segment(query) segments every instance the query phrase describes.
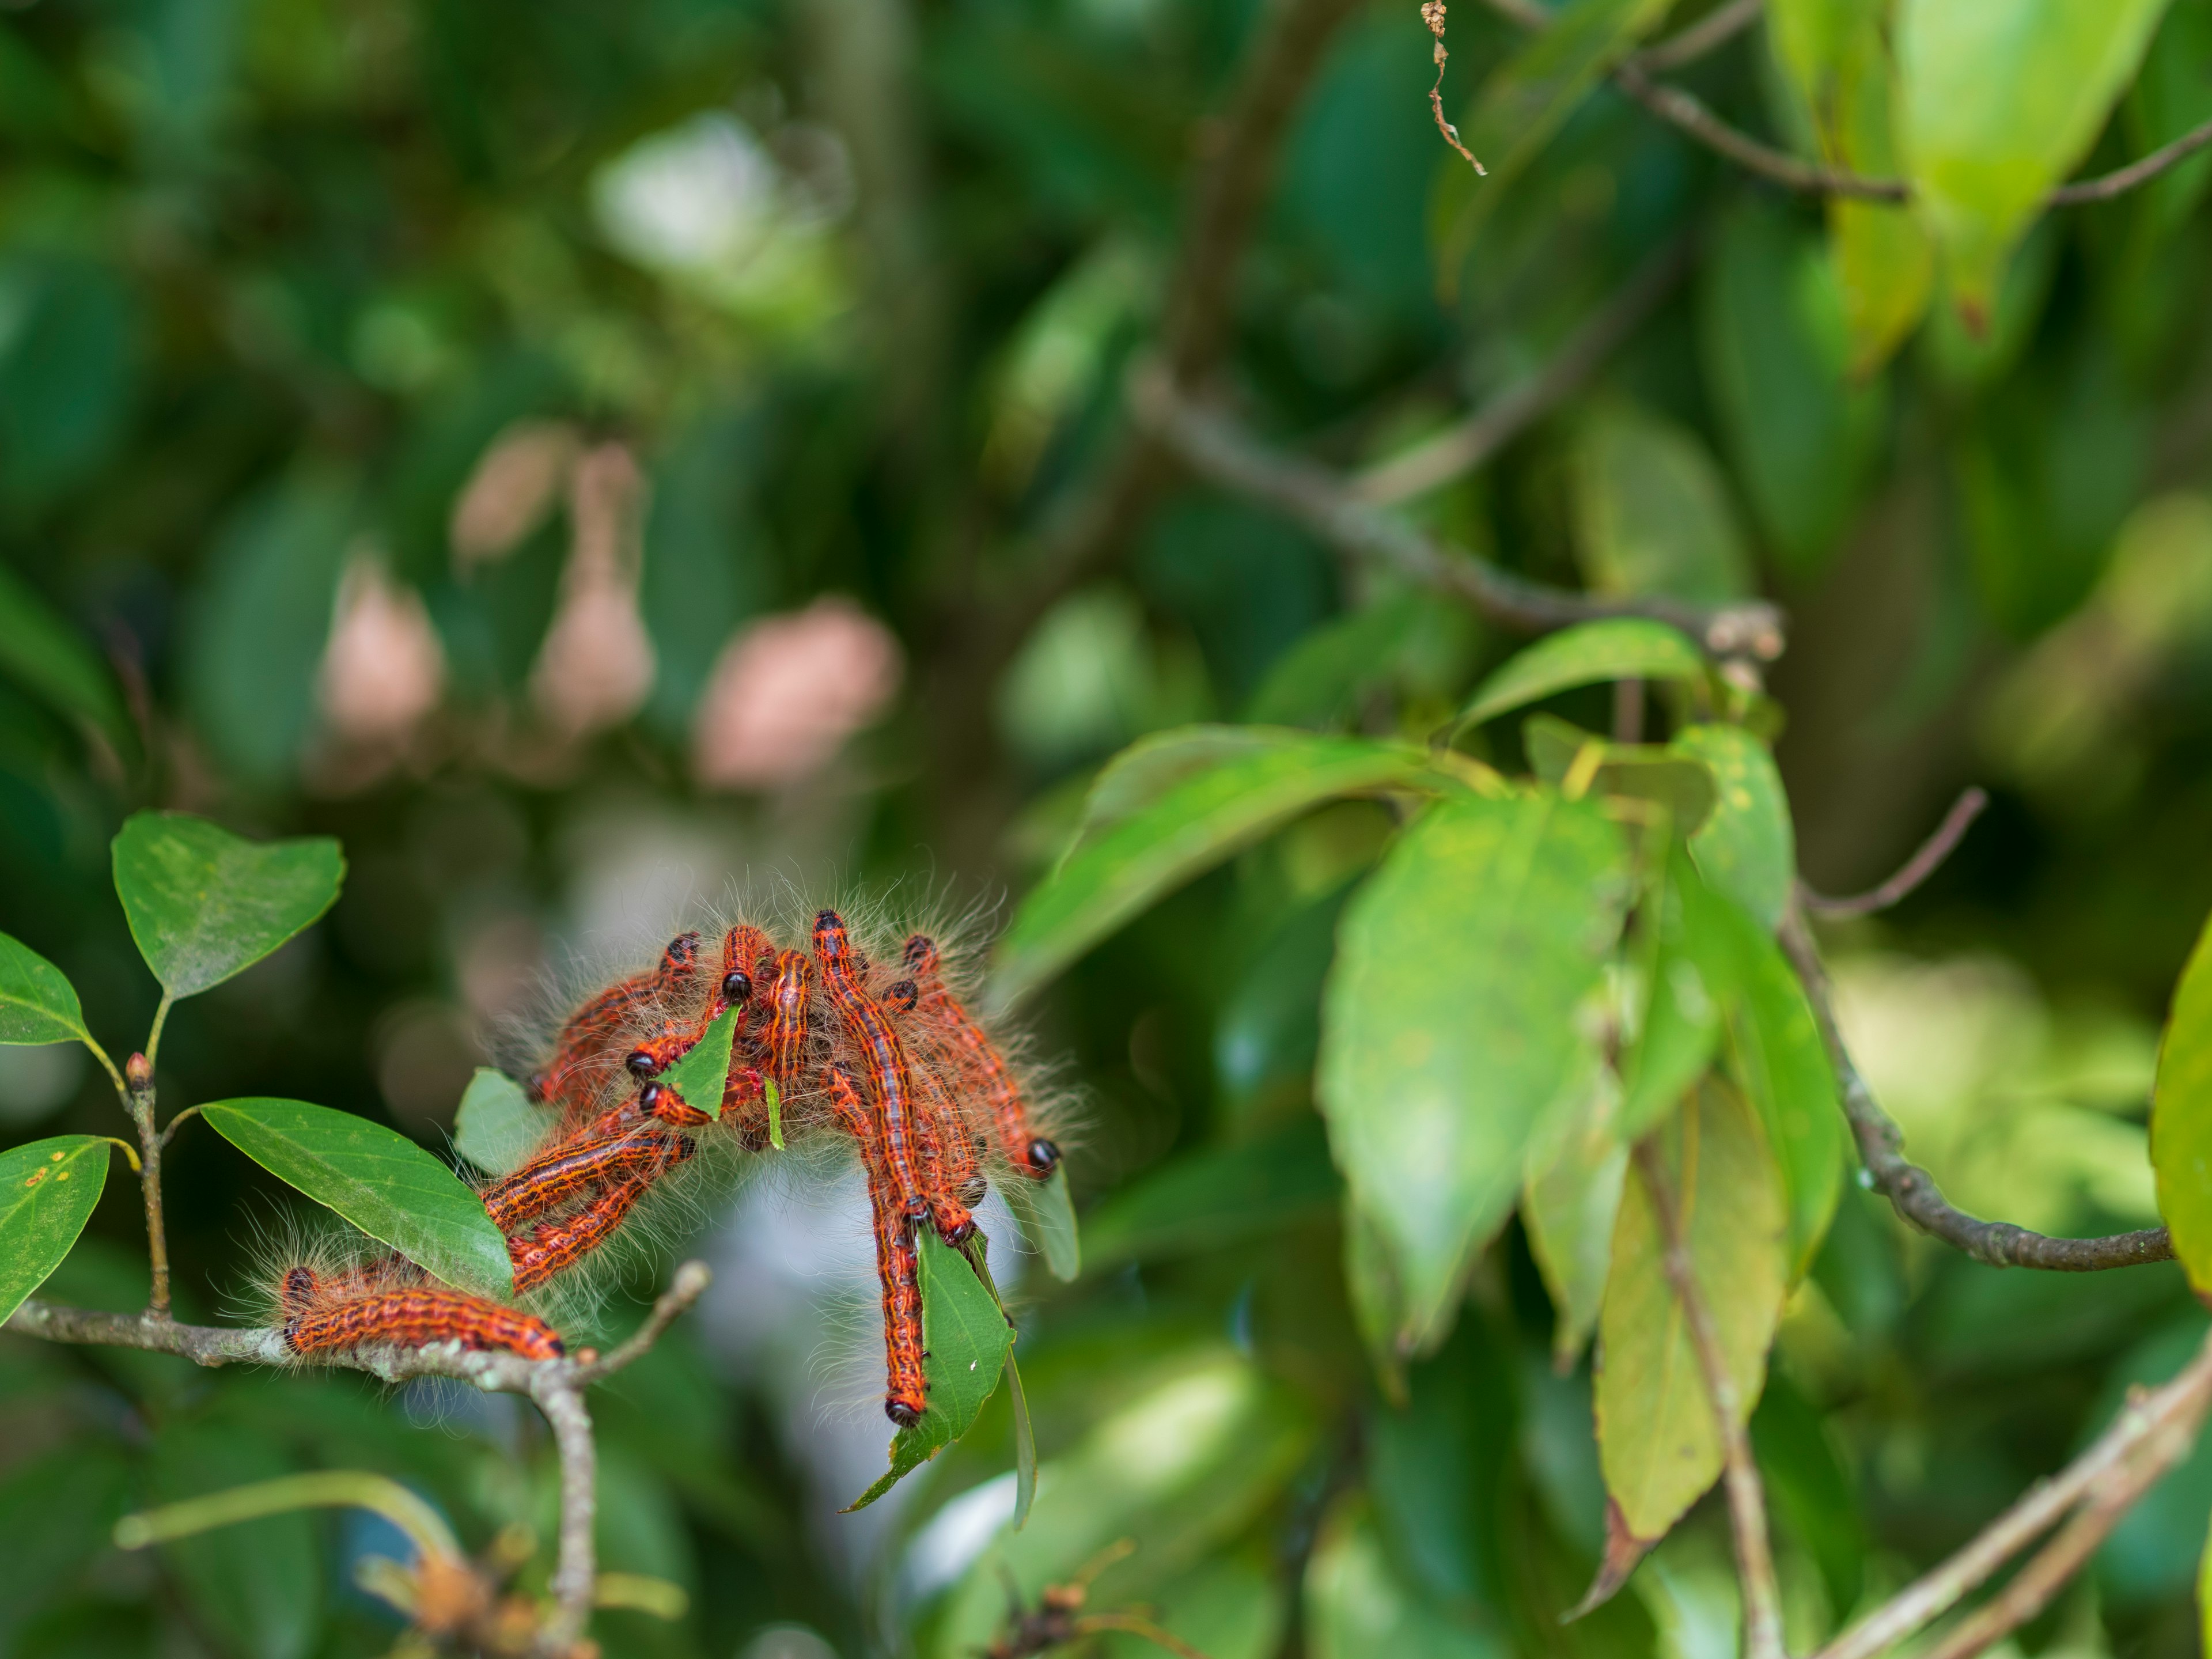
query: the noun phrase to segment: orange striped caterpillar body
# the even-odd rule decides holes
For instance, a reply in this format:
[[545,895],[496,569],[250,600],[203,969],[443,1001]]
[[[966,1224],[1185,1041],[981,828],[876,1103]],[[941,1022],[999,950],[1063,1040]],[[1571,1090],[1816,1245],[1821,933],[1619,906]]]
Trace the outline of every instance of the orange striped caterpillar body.
[[847,1071],[833,1066],[823,1076],[832,1111],[858,1146],[869,1192],[876,1249],[886,1357],[885,1413],[898,1427],[912,1427],[927,1410],[924,1337],[916,1249],[878,1136],[878,1125]]
[[884,1006],[868,994],[860,981],[864,966],[852,948],[843,921],[835,911],[823,910],[815,919],[814,940],[826,993],[860,1057],[868,1099],[880,1131],[881,1146],[903,1211],[913,1218],[927,1218],[947,1243],[960,1243],[974,1235],[975,1225],[972,1214],[946,1188],[934,1136],[923,1135],[916,1122],[913,1074],[904,1046]]
[[961,1055],[969,1085],[988,1104],[1004,1154],[1017,1169],[1040,1179],[1049,1176],[1060,1160],[1058,1146],[1034,1133],[1021,1087],[994,1044],[943,983],[939,953],[933,939],[916,933],[907,939],[902,955],[918,988],[919,1013],[939,1028]]
[[808,1036],[808,1014],[815,964],[802,951],[786,950],[775,957],[774,978],[770,994],[770,1014],[764,1036],[768,1073],[783,1090],[793,1090],[799,1084]]
[[487,1216],[504,1232],[614,1181],[648,1181],[692,1154],[693,1144],[688,1136],[667,1134],[656,1124],[567,1141],[529,1161],[483,1194]]
[[590,999],[564,1023],[550,1063],[530,1079],[525,1092],[539,1103],[566,1103],[574,1094],[604,1080],[617,1064],[612,1051],[617,1040],[629,1031],[640,1013],[655,1006],[667,1006],[686,989],[697,973],[698,934],[689,932],[671,941],[653,969],[622,981]]
[[451,1341],[473,1351],[505,1351],[532,1360],[561,1358],[566,1351],[561,1337],[548,1324],[532,1316],[465,1293],[426,1285],[369,1291],[318,1307],[329,1293],[309,1268],[296,1266],[285,1274],[283,1294],[288,1314],[281,1329],[289,1351],[302,1357],[377,1343],[416,1347]]
[[526,1234],[510,1237],[507,1242],[515,1291],[519,1296],[536,1289],[574,1265],[611,1237],[645,1193],[647,1182],[632,1180],[607,1186],[584,1208],[566,1220],[542,1224]]

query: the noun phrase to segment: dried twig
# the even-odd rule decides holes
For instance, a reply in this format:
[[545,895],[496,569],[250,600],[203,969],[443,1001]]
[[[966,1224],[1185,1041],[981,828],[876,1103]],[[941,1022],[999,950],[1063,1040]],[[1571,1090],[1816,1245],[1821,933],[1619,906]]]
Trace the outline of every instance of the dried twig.
[[1901,1153],[1902,1132],[1880,1106],[1848,1052],[1837,1024],[1829,981],[1801,908],[1794,906],[1783,921],[1778,937],[1797,971],[1834,1066],[1844,1109],[1871,1185],[1884,1194],[1902,1218],[1986,1265],[2070,1272],[2097,1271],[2172,1259],[2171,1237],[2163,1227],[2087,1239],[2056,1238],[2007,1223],[1983,1221],[1949,1205],[1928,1172],[1909,1162]]
[[1470,164],[1478,175],[1486,176],[1486,169],[1463,142],[1455,126],[1445,116],[1440,91],[1449,55],[1444,43],[1447,9],[1443,0],[1423,0],[1420,15],[1434,38],[1433,61],[1437,72],[1429,95],[1435,123],[1447,143]]
[[1783,648],[1782,614],[1763,600],[1704,606],[1657,596],[1601,596],[1534,582],[1444,544],[1357,497],[1340,477],[1308,461],[1270,449],[1224,414],[1187,398],[1153,365],[1140,365],[1131,377],[1130,403],[1136,417],[1198,476],[1286,514],[1348,556],[1382,563],[1422,586],[1455,596],[1503,625],[1534,632],[1605,617],[1645,616],[1680,627],[1716,656],[1772,659]]
[[1802,887],[1801,896],[1809,913],[1827,919],[1851,918],[1877,912],[1893,906],[1923,884],[1954,850],[1966,830],[1988,805],[1989,796],[1977,786],[1963,792],[1934,832],[1894,874],[1876,886],[1860,894],[1844,897],[1828,897]]
[[1712,1411],[1723,1455],[1723,1477],[1743,1603],[1745,1650],[1748,1659],[1785,1659],[1779,1592],[1769,1534],[1763,1487],[1746,1431],[1744,1402],[1729,1370],[1717,1330],[1696,1278],[1662,1154],[1652,1139],[1638,1144],[1632,1156],[1662,1240],[1662,1267],[1682,1311],[1685,1327]]
[[[1958,1553],[1838,1633],[1814,1659],[1872,1659],[1944,1613],[2081,1504],[2084,1517],[2109,1511],[2113,1518],[2150,1482],[2141,1479],[2148,1465],[2150,1479],[2185,1455],[2212,1401],[2212,1337],[2177,1377],[2128,1403],[2104,1433],[2057,1475],[2039,1482]],[[2068,1546],[2052,1562],[2070,1561],[2052,1587],[2087,1556],[2062,1536],[2052,1547]]]
[[[593,1543],[595,1449],[582,1391],[641,1357],[706,1289],[712,1276],[704,1263],[683,1263],[636,1334],[604,1357],[584,1351],[573,1357],[537,1362],[502,1352],[468,1352],[450,1342],[415,1348],[369,1347],[315,1358],[313,1366],[356,1370],[392,1383],[422,1376],[446,1376],[489,1392],[525,1395],[538,1406],[552,1430],[562,1467],[559,1553],[552,1583],[554,1611],[537,1638],[541,1654],[564,1656],[575,1647],[592,1605],[595,1573]],[[26,1301],[4,1324],[9,1332],[57,1342],[126,1347],[179,1354],[205,1367],[240,1362],[307,1370],[274,1328],[217,1328],[182,1324],[155,1312],[125,1316],[33,1300]]]
[[1559,352],[1534,375],[1470,414],[1467,418],[1358,475],[1350,487],[1363,500],[1382,506],[1413,498],[1474,469],[1575,392],[1628,339],[1674,289],[1689,270],[1695,240],[1680,237],[1653,256],[1581,326]]

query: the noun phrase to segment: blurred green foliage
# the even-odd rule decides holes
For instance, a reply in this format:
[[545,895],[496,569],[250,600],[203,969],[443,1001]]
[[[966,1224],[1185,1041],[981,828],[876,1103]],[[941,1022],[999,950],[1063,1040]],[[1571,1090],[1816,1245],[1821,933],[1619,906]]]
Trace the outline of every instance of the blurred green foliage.
[[[945,884],[959,902],[1035,884],[1066,848],[1107,757],[1163,728],[1230,717],[1417,743],[1464,708],[1519,642],[1218,492],[1177,485],[1098,574],[1007,636],[1056,520],[1120,441],[1121,377],[1161,315],[1182,204],[1263,9],[1248,0],[40,0],[0,11],[0,927],[65,970],[100,1040],[124,1054],[159,999],[110,889],[109,839],[137,808],[185,808],[256,836],[336,836],[348,884],[325,921],[173,1016],[160,1055],[165,1103],[289,1097],[371,1116],[441,1152],[476,1066],[520,1064],[551,1000],[535,975],[649,945],[731,878]],[[1809,159],[1925,179],[1989,137],[1996,98],[2048,149],[2011,205],[1954,185],[1929,224],[1886,205],[1786,200],[1646,116],[1601,77],[1620,48],[1705,9],[1580,0],[1539,40],[1473,3],[1452,17],[1447,97],[1495,176],[1476,182],[1430,125],[1430,40],[1410,4],[1353,10],[1300,105],[1238,286],[1230,378],[1257,425],[1348,467],[1387,458],[1522,380],[1655,254],[1694,238],[1692,272],[1587,390],[1407,512],[1520,573],[1602,592],[1776,595],[1792,613],[1775,755],[1808,879],[1844,891],[1882,876],[1970,779],[1995,805],[1944,872],[1895,913],[1838,935],[1844,1016],[1877,1092],[1961,1205],[2054,1232],[2145,1226],[2157,1215],[2143,1137],[2154,1034],[2212,892],[2210,157],[2108,203],[2035,216],[2051,167],[2120,166],[2212,115],[2212,4],[1936,0],[1819,7],[1796,1],[1680,75],[1712,108]],[[1083,1092],[1071,1169],[1089,1234],[1078,1283],[1023,1279],[1020,1354],[1045,1469],[1029,1528],[998,1539],[1014,1481],[1006,1403],[866,1519],[832,1517],[871,1479],[834,1449],[882,1442],[816,1407],[815,1326],[707,1312],[599,1393],[602,1564],[689,1589],[686,1620],[602,1614],[609,1655],[968,1654],[1006,1612],[1126,1535],[1091,1605],[1146,1604],[1208,1653],[1708,1659],[1734,1651],[1735,1590],[1710,1499],[1604,1609],[1562,1626],[1597,1561],[1603,1500],[1587,1358],[1553,1365],[1561,1264],[1520,1218],[1446,1285],[1435,1352],[1375,1365],[1339,1176],[1313,1109],[1320,1016],[1339,923],[1364,938],[1391,812],[1322,787],[1251,821],[1252,844],[1142,914],[1108,908],[1036,1010],[1041,1049]],[[541,1423],[511,1399],[336,1375],[202,1373],[173,1356],[0,1343],[0,1652],[368,1656],[396,1636],[350,1564],[396,1546],[362,1516],[266,1522],[133,1556],[106,1542],[125,1509],[308,1467],[377,1468],[430,1498],[474,1548],[511,1523],[550,1538],[554,1467]],[[1787,1307],[1752,1429],[1775,1504],[1790,1631],[1801,1644],[1955,1546],[2191,1350],[2205,1322],[2172,1267],[2082,1277],[1995,1272],[1945,1253],[1850,1185]],[[2022,1652],[2185,1655],[2212,1461],[2202,1449],[2127,1521]],[[192,1124],[170,1148],[167,1200],[181,1312],[250,1316],[257,1231],[282,1229],[280,1188]],[[124,1131],[106,1082],[73,1047],[0,1048],[7,1141]],[[147,1292],[137,1194],[119,1176],[44,1296],[125,1310]],[[1096,848],[1176,779],[1123,763],[1085,831]],[[1770,921],[1789,855],[1741,842],[1743,905]],[[1550,682],[1547,727],[1608,728],[1609,692]],[[795,677],[742,679],[733,641],[811,640]],[[831,738],[780,751],[744,719],[783,700]],[[1483,761],[1546,770],[1516,716],[1470,740]],[[1737,781],[1776,823],[1765,750],[1729,727]],[[1917,157],[1891,142],[1907,95],[1945,121]],[[715,1244],[726,1284],[787,1218]],[[1388,1202],[1382,1159],[1351,1169],[1360,1202]],[[1654,738],[1688,725],[1652,690]]]

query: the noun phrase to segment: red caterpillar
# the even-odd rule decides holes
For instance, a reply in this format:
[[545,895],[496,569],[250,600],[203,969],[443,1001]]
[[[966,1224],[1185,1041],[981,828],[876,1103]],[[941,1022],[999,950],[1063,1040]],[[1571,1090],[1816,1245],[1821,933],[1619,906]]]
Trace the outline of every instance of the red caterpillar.
[[918,933],[906,940],[902,956],[918,988],[921,1012],[943,1031],[963,1058],[963,1069],[989,1106],[1005,1156],[1018,1168],[1040,1179],[1050,1176],[1061,1156],[1055,1143],[1034,1134],[1023,1091],[996,1048],[942,981],[939,951],[933,939]]
[[859,1147],[871,1199],[886,1354],[885,1413],[898,1427],[912,1427],[927,1410],[924,1337],[917,1260],[907,1217],[902,1213],[875,1122],[847,1072],[833,1066],[824,1075],[831,1109]]
[[654,1006],[667,1006],[684,992],[696,975],[698,934],[688,932],[670,942],[655,968],[612,986],[586,1001],[563,1024],[549,1065],[529,1079],[526,1091],[535,1103],[562,1103],[580,1085],[611,1069],[611,1043],[625,1033],[640,1011]]
[[814,940],[826,993],[861,1057],[868,1100],[880,1133],[881,1146],[902,1208],[912,1218],[929,1218],[941,1237],[956,1245],[973,1236],[976,1227],[971,1212],[946,1188],[940,1158],[933,1155],[935,1138],[919,1133],[915,1119],[915,1089],[906,1050],[884,1008],[866,992],[859,979],[863,966],[854,951],[842,919],[833,910],[823,910],[815,917]]
[[515,1293],[526,1294],[570,1267],[611,1235],[646,1192],[647,1182],[632,1179],[607,1186],[591,1203],[568,1220],[542,1224],[526,1235],[510,1237],[507,1241]]
[[416,1347],[451,1341],[473,1351],[505,1351],[531,1359],[560,1358],[566,1352],[562,1338],[549,1325],[534,1316],[465,1293],[423,1285],[368,1292],[318,1309],[330,1291],[309,1267],[297,1265],[285,1273],[281,1294],[288,1315],[281,1329],[289,1351],[301,1356],[340,1351],[373,1343]]
[[563,1143],[531,1160],[483,1195],[487,1215],[503,1232],[590,1193],[610,1182],[647,1182],[692,1155],[695,1144],[688,1135],[670,1135],[652,1125]]

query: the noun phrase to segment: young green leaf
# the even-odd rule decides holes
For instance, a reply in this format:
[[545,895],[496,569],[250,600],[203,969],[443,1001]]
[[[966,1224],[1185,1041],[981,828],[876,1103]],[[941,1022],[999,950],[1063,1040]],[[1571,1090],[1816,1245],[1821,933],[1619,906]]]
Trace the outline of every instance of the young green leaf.
[[2158,1058],[2151,1125],[2151,1149],[2160,1211],[2171,1232],[2175,1253],[2199,1295],[2212,1292],[2212,921],[2207,921],[2176,987]]
[[1718,792],[1714,812],[1689,840],[1691,851],[1707,884],[1734,901],[1771,933],[1788,905],[1796,874],[1794,830],[1780,775],[1766,745],[1740,726],[1716,724],[1688,726],[1675,738],[1676,751],[1702,762],[1711,772]]
[[512,1272],[505,1238],[487,1216],[479,1197],[439,1160],[395,1131],[357,1115],[296,1101],[270,1098],[242,1098],[204,1104],[200,1112],[212,1127],[262,1167],[435,1275],[464,1290],[503,1297],[512,1294]]
[[[1652,1207],[1640,1180],[1632,1175],[1624,1191],[1602,1312],[1595,1399],[1601,1470],[1630,1535],[1647,1544],[1658,1539],[1719,1474],[1723,1459],[1713,1412],[1677,1300],[1662,1266],[1662,1242]],[[1787,1214],[1774,1164],[1754,1114],[1730,1087],[1709,1082],[1691,1104],[1658,1132],[1673,1198],[1698,1285],[1717,1328],[1723,1358],[1747,1416],[1760,1396],[1768,1347],[1780,1316],[1787,1285]]]
[[686,1104],[714,1119],[719,1119],[737,1022],[743,1010],[733,1006],[714,1018],[701,1040],[686,1054],[660,1075],[660,1082],[674,1090]]
[[89,1041],[76,994],[58,969],[10,936],[0,933],[0,1045],[40,1045],[73,1040]]
[[321,917],[337,896],[345,866],[337,842],[324,836],[264,843],[250,842],[204,819],[173,812],[140,812],[126,821],[112,844],[113,879],[138,948],[171,998],[182,998],[208,989],[264,957]]
[[1520,1208],[1532,1251],[1554,1307],[1553,1358],[1562,1372],[1571,1370],[1598,1318],[1611,1261],[1611,1243],[1628,1164],[1628,1150],[1615,1133],[1616,1103],[1608,1079],[1602,1082],[1549,1159],[1529,1171]]
[[520,1085],[491,1067],[477,1067],[458,1107],[454,1147],[471,1164],[491,1176],[504,1176],[520,1164],[547,1135],[547,1113],[530,1103]]
[[1042,1182],[1018,1175],[1000,1188],[1028,1243],[1042,1255],[1049,1271],[1062,1282],[1072,1282],[1080,1275],[1082,1255],[1077,1219],[1064,1161]]
[[1298,815],[1331,799],[1395,787],[1435,787],[1424,752],[1407,744],[1249,727],[1249,736],[1224,747],[1209,744],[1193,770],[1083,844],[1025,900],[1000,945],[992,986],[994,999],[1004,1006],[1039,986],[1152,902]]
[[1695,680],[1705,676],[1706,662],[1695,645],[1680,632],[1667,624],[1643,618],[1626,617],[1585,623],[1555,633],[1523,649],[1486,678],[1452,725],[1454,733],[1514,708],[1576,686],[1626,679]]
[[2118,96],[2133,77],[2166,0],[1900,0],[1895,24],[1901,95],[1897,123],[1917,203],[1944,252],[1947,277],[1954,299],[1970,319],[1987,319],[2008,255],[2040,209],[2043,197],[2088,153]]
[[82,1231],[103,1192],[111,1144],[100,1136],[66,1135],[33,1141],[0,1153],[0,1322],[3,1322],[64,1260]]
[[997,1386],[1014,1344],[1015,1332],[993,1292],[967,1259],[925,1228],[918,1231],[917,1250],[923,1316],[927,1407],[917,1424],[897,1431],[891,1442],[890,1468],[845,1511],[867,1507],[913,1470],[967,1433]]
[[1522,1183],[1528,1152],[1548,1110],[1570,1106],[1563,1093],[1586,1078],[1594,1042],[1585,1016],[1619,928],[1626,878],[1623,841],[1596,806],[1545,793],[1442,803],[1407,831],[1347,908],[1325,997],[1317,1088],[1334,1152],[1358,1206],[1376,1226],[1404,1293],[1406,1313],[1395,1340],[1407,1354],[1433,1346],[1446,1333],[1468,1263],[1510,1211]]

